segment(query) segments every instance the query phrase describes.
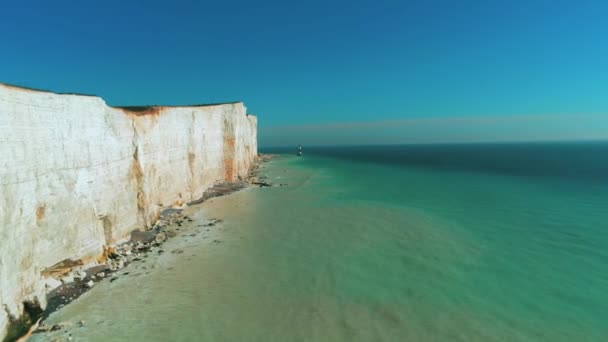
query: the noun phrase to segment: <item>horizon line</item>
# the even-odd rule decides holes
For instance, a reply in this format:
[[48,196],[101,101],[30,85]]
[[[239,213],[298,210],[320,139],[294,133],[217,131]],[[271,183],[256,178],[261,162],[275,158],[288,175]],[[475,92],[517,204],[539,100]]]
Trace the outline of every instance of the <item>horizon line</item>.
[[[399,143],[392,143],[388,144],[384,143],[356,144],[337,144],[333,145],[321,144],[315,144],[307,145],[307,147],[321,148],[330,147],[372,147],[397,146],[446,145],[479,145],[483,144],[488,145],[506,145],[529,144],[569,144],[592,143],[608,143],[608,139],[566,139],[562,140],[535,140],[491,141],[463,142],[421,142]],[[260,146],[259,149],[282,148],[293,148],[295,145],[275,145],[271,146]]]

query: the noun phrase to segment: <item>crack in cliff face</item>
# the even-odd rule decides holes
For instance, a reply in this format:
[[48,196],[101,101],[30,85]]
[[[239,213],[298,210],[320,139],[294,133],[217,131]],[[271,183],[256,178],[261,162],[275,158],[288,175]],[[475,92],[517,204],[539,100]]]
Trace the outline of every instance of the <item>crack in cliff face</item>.
[[234,181],[234,177],[235,137],[235,132],[233,122],[224,118],[222,130],[223,136],[223,150],[224,172],[224,181]]
[[196,153],[190,152],[188,154],[188,161],[190,177],[190,183],[189,181],[190,191],[191,193],[194,192],[194,180],[195,176],[194,169],[196,157]]
[[145,198],[143,172],[140,162],[139,157],[139,137],[135,123],[135,119],[132,120],[133,134],[133,139],[132,144],[134,149],[133,156],[133,160],[130,169],[129,175],[129,179],[135,183],[137,194],[136,200],[139,219],[143,226],[148,227],[148,221],[146,215],[146,200]]
[[194,110],[191,114],[191,123],[188,130],[188,151],[187,158],[188,156],[189,177],[188,181],[189,193],[189,200],[192,200],[195,192],[195,188],[196,182],[195,173],[196,151],[194,147],[195,145],[195,138],[194,140],[195,131],[194,130],[196,117],[195,117]]

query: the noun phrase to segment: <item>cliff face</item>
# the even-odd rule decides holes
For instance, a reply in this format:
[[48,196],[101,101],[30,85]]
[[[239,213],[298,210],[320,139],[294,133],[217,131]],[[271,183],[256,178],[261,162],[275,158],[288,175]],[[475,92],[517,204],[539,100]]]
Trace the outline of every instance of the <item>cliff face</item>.
[[48,267],[68,258],[94,261],[103,251],[103,247],[127,238],[132,230],[151,226],[159,216],[162,208],[200,198],[207,188],[220,181],[233,181],[245,176],[257,155],[257,122],[255,117],[247,115],[242,103],[184,107],[111,108],[99,96],[63,95],[8,86],[0,84],[0,307],[0,337],[4,336],[10,315],[20,316],[25,301],[38,301],[45,306],[45,280],[41,273]]

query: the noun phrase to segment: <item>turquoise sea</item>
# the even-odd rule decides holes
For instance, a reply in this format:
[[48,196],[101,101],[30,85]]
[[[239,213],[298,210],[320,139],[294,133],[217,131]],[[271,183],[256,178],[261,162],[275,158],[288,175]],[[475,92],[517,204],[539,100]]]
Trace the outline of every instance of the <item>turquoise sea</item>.
[[202,205],[193,218],[218,217],[225,221],[214,236],[222,243],[199,243],[194,237],[183,254],[167,254],[147,263],[154,270],[131,279],[102,284],[51,317],[51,321],[87,320],[87,327],[72,332],[80,340],[340,341],[608,341],[608,143],[392,146],[304,148],[304,157],[295,157],[295,149],[270,149],[262,152],[281,153],[261,170],[272,183],[288,185],[268,188],[252,188]]

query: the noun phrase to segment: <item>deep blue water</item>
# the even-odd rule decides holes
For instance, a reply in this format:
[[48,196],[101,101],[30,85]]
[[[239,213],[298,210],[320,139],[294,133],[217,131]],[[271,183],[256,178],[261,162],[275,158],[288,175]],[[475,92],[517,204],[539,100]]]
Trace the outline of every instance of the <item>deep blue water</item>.
[[[423,167],[446,170],[491,173],[529,177],[541,177],[577,179],[587,181],[608,181],[608,142],[576,142],[572,143],[512,143],[490,144],[456,144],[410,145],[362,146],[317,147],[304,147],[305,154],[353,161],[412,167]],[[265,153],[295,154],[296,148],[262,148],[260,152]]]

